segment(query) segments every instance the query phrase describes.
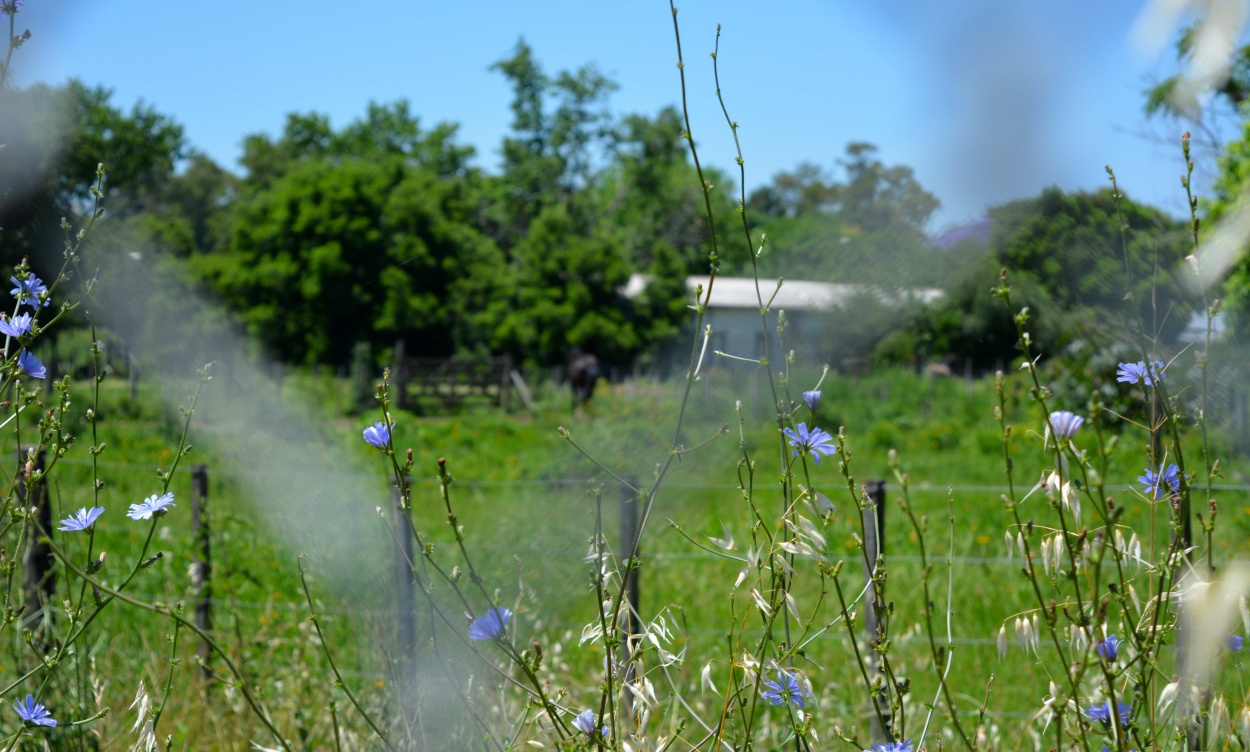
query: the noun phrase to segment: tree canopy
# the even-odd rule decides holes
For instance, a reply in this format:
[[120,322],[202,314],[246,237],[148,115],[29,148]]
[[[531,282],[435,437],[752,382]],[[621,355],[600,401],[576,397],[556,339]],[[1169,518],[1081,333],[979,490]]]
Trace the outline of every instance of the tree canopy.
[[[383,361],[397,342],[416,355],[509,354],[518,362],[545,365],[561,362],[573,346],[623,366],[657,352],[688,321],[687,275],[708,273],[711,232],[698,175],[689,158],[679,111],[618,114],[609,106],[617,83],[592,65],[549,75],[524,40],[491,68],[511,85],[511,128],[500,144],[500,170],[483,170],[453,123],[424,124],[408,102],[371,103],[360,117],[338,129],[321,112],[290,113],[280,133],[247,135],[237,174],[188,146],[178,123],[142,103],[126,111],[112,105],[110,91],[78,84],[0,91],[0,221],[0,252],[10,265],[27,255],[60,260],[60,218],[84,213],[97,162],[109,165],[105,206],[112,223],[101,244],[116,259],[104,268],[125,276],[129,259],[162,265],[159,310],[174,310],[176,298],[199,288],[222,302],[232,321],[285,362],[344,365],[361,346]],[[985,293],[999,267],[1007,266],[1045,344],[1060,345],[1114,314],[1154,336],[1172,337],[1189,305],[1166,275],[1185,249],[1166,215],[1104,193],[1067,195],[1055,189],[991,210],[992,238],[939,248],[925,233],[939,202],[905,165],[885,165],[872,143],[854,141],[828,168],[805,162],[752,192],[741,207],[731,177],[705,165],[721,274],[761,274],[864,285],[867,300],[901,288],[944,288],[947,302],[924,315],[914,349],[987,359],[1011,356],[1015,332]],[[846,330],[844,339],[869,348],[900,315],[886,306]],[[1232,197],[1250,171],[1237,148],[1230,148],[1222,187]],[[1142,282],[1158,269],[1165,273],[1152,309]],[[650,281],[643,293],[627,298],[623,292],[634,273]],[[760,235],[770,239],[756,259]]]
[[993,229],[974,267],[950,289],[941,304],[923,312],[917,348],[931,354],[958,354],[986,366],[1007,363],[1019,355],[1015,325],[1003,304],[988,293],[1000,270],[1007,271],[1014,306],[1030,308],[1029,327],[1035,353],[1053,357],[1080,338],[1099,344],[1125,340],[1140,348],[1147,340],[1172,344],[1192,313],[1194,304],[1175,275],[1189,249],[1183,225],[1162,212],[1116,195],[1110,188],[1093,193],[1067,193],[1051,187],[1035,198],[1012,202],[990,210]]

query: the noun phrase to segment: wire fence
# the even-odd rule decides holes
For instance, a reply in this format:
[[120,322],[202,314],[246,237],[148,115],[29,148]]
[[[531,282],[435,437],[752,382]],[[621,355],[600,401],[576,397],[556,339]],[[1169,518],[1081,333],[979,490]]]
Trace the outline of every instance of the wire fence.
[[[214,611],[245,612],[256,614],[301,613],[307,610],[306,604],[270,599],[256,601],[214,594],[212,560],[207,542],[214,539],[211,516],[206,513],[208,500],[207,468],[197,466],[179,471],[202,476],[193,485],[193,502],[197,511],[190,526],[165,526],[174,533],[191,536],[197,544],[193,557],[197,569],[191,601],[195,603],[198,622],[206,629],[212,629]],[[403,562],[396,560],[395,597],[387,598],[391,606],[364,608],[318,603],[317,611],[326,616],[401,625],[411,619],[416,607],[410,586],[405,597],[402,583],[412,577]],[[465,543],[466,550],[472,554],[502,554],[509,558],[536,561],[550,566],[554,560],[567,563],[583,561],[587,547],[519,542]],[[262,470],[214,469],[211,475],[234,479],[297,480],[302,484],[330,478],[382,485],[390,480],[375,473],[334,472],[314,473],[290,473]],[[456,480],[457,487],[488,489],[560,489],[583,488],[602,479],[585,477],[571,478],[480,481]],[[926,558],[930,565],[957,567],[1021,568],[1020,557],[940,554]],[[1012,490],[1006,485],[978,484],[956,485],[918,484],[911,487],[913,493],[950,493],[1005,494]],[[700,550],[644,552],[644,558],[656,562],[692,563],[726,561],[726,557]],[[957,634],[947,637],[943,633],[938,640],[939,644],[968,646],[978,650],[998,650],[998,642],[992,634],[977,635]],[[664,485],[670,491],[738,491],[737,483],[714,484],[677,482]],[[690,637],[723,637],[725,628],[692,623],[683,628]],[[546,631],[579,633],[584,624],[557,619],[542,621],[541,628]],[[112,469],[151,469],[146,464],[100,460],[93,464]],[[1224,484],[1213,487],[1223,493],[1250,494],[1250,484]],[[921,556],[906,554],[887,554],[887,561],[911,564],[922,563]],[[891,640],[906,645],[929,640],[924,634],[894,636]],[[387,679],[385,670],[352,672],[357,677]],[[63,458],[57,461],[72,465],[92,466],[91,459]],[[138,595],[147,600],[170,602],[170,593]],[[438,483],[435,479],[415,479],[413,486],[432,487]],[[844,631],[831,631],[825,639],[848,641]],[[1134,490],[1138,486],[1122,485],[1108,490]],[[633,545],[624,540],[619,549],[628,551]],[[639,583],[634,584],[633,600],[637,603]],[[231,555],[229,551],[219,549],[219,555]]]

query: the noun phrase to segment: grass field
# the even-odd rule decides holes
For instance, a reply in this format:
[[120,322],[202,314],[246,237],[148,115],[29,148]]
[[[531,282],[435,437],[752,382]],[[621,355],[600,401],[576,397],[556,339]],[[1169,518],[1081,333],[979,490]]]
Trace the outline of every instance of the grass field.
[[[388,502],[386,464],[359,439],[375,414],[351,416],[332,380],[295,373],[281,388],[232,378],[212,381],[191,432],[194,449],[185,462],[209,465],[216,633],[269,699],[279,725],[315,747],[331,738],[328,705],[333,697],[350,734],[367,740],[367,727],[347,711],[306,621],[295,556],[304,551],[326,631],[350,683],[375,710],[390,703],[394,562],[386,528],[373,510]],[[591,677],[603,659],[599,646],[578,647],[578,635],[595,610],[585,559],[599,498],[609,544],[616,545],[623,495],[614,479],[560,437],[559,426],[612,473],[648,483],[671,443],[680,394],[677,384],[637,381],[604,386],[588,409],[574,416],[558,388],[541,392],[538,412],[505,414],[480,406],[433,418],[398,413],[395,446],[414,450],[414,520],[446,566],[457,563],[434,477],[437,459],[446,458],[457,480],[451,494],[471,555],[489,590],[516,608],[518,642],[547,645],[552,682],[569,688],[575,704],[595,691]],[[912,507],[928,521],[927,543],[938,610],[945,613],[948,576],[956,660],[953,684],[966,710],[980,706],[989,674],[995,673],[990,716],[1006,730],[1015,728],[1037,708],[1047,687],[1043,670],[1013,646],[1008,661],[999,662],[994,639],[1000,623],[1034,605],[1015,564],[1006,562],[1003,462],[990,380],[933,379],[902,371],[826,379],[817,423],[831,431],[846,425],[854,479],[889,478],[888,451],[895,448],[912,483]],[[642,611],[652,615],[666,605],[679,628],[672,652],[685,651],[685,663],[670,679],[698,695],[699,671],[712,660],[714,681],[725,682],[725,626],[747,601],[731,587],[741,565],[702,551],[676,533],[668,519],[702,542],[728,528],[741,550],[751,538],[736,469],[744,451],[758,463],[753,500],[763,508],[780,504],[777,430],[767,411],[762,387],[739,374],[713,370],[693,390],[681,444],[694,447],[729,425],[729,433],[682,457],[664,482],[643,540]],[[125,507],[160,489],[156,468],[169,468],[181,426],[171,396],[189,391],[187,383],[146,383],[132,405],[123,383],[106,381],[98,428],[109,449],[99,458],[105,512],[95,544],[119,566],[138,551],[146,528],[123,518]],[[123,714],[141,678],[153,692],[166,682],[169,624],[151,615],[112,607],[73,667],[59,674],[81,698],[78,717],[90,716],[99,702],[114,713],[85,729],[64,729],[67,747],[129,743],[133,712]],[[915,709],[931,699],[936,685],[920,626],[923,599],[917,537],[897,508],[898,485],[889,483],[886,537],[897,671],[912,678]],[[201,748],[239,748],[242,739],[264,740],[264,733],[229,687],[196,678],[194,641],[183,633],[165,728],[179,738],[205,740]],[[805,648],[819,701],[818,727],[863,725],[866,708],[845,630],[839,625]],[[185,463],[171,483],[180,507],[159,526],[155,546],[168,554],[138,578],[132,590],[146,598],[171,602],[191,598],[189,483]],[[1042,470],[1040,419],[1025,406],[1023,388],[1010,384],[1017,494],[1027,492]],[[835,461],[816,467],[811,482],[835,503],[833,548],[845,550],[845,584],[863,583],[848,520],[852,505]],[[1106,477],[1115,496],[1131,507],[1130,517],[1144,525],[1149,507],[1128,490],[1141,472],[1144,437],[1126,430]],[[51,490],[58,518],[92,502],[90,457],[81,450],[60,461]],[[1243,554],[1250,529],[1250,499],[1244,489],[1221,490],[1217,559]],[[445,697],[433,695],[442,678],[430,678],[422,707],[460,722]],[[1242,458],[1225,457],[1225,482],[1245,483],[1247,465]],[[12,639],[6,661],[11,667],[31,664],[27,646]],[[1022,508],[1041,522],[1049,512],[1039,493]],[[794,374],[794,395],[816,383],[817,374]],[[814,608],[816,591],[796,593],[801,612]],[[744,440],[740,445],[735,400],[744,400]],[[826,599],[817,627],[835,614]],[[720,700],[708,694],[700,702],[713,709]]]

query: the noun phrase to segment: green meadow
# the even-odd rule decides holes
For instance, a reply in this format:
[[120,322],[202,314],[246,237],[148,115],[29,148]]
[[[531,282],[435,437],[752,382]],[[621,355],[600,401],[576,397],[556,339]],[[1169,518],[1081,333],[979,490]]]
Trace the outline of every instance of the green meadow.
[[[298,574],[303,557],[325,634],[347,682],[373,710],[394,709],[395,560],[387,536],[388,463],[359,436],[381,413],[350,414],[336,380],[296,372],[266,399],[317,416],[326,454],[321,483],[355,489],[340,500],[345,518],[375,537],[337,547],[302,539],[256,495],[254,479],[294,483],[244,450],[240,427],[218,411],[229,385],[210,380],[189,431],[192,448],[171,481],[180,506],[160,523],[153,546],[166,554],[131,586],[135,594],[151,601],[193,603],[189,466],[204,463],[209,470],[214,635],[261,690],[279,722],[323,742],[331,735],[330,703],[345,729],[365,740],[369,729],[349,712],[312,632]],[[536,410],[506,413],[480,403],[442,414],[395,413],[397,451],[413,449],[413,521],[439,564],[462,567],[435,479],[440,457],[456,478],[449,492],[473,564],[501,603],[515,604],[517,644],[546,646],[551,683],[589,699],[603,646],[578,642],[597,612],[586,558],[597,518],[610,547],[620,546],[621,512],[639,505],[612,475],[645,486],[672,445],[681,389],[678,383],[636,380],[603,385],[589,406],[573,414],[564,388],[539,383]],[[828,375],[815,423],[835,433],[844,425],[853,481],[887,480],[885,536],[894,671],[912,679],[913,724],[937,688],[923,610],[926,573],[938,644],[954,646],[951,682],[964,712],[975,714],[989,693],[987,718],[1002,731],[1017,730],[1039,707],[1048,677],[1015,643],[1012,620],[1036,607],[1015,555],[1009,562],[1003,536],[1010,522],[1001,497],[1008,492],[992,378],[972,381],[892,370],[859,377]],[[641,543],[640,610],[648,621],[663,613],[682,663],[658,674],[713,711],[720,699],[698,687],[704,665],[723,689],[729,657],[753,645],[726,646],[726,625],[748,617],[750,597],[733,584],[753,537],[740,480],[749,478],[755,505],[780,512],[780,443],[760,385],[748,374],[713,368],[693,386],[679,443],[688,449],[663,481]],[[92,692],[114,711],[95,726],[102,742],[125,736],[135,715],[125,712],[141,679],[155,693],[173,676],[168,718],[173,733],[226,747],[264,734],[210,657],[208,679],[201,679],[194,636],[183,632],[173,646],[169,622],[143,612],[113,607],[58,681],[95,681]],[[142,382],[134,403],[122,378],[112,378],[102,385],[99,472],[105,509],[94,549],[108,551],[113,578],[142,545],[141,526],[123,518],[124,507],[160,490],[157,469],[169,469],[182,426],[172,395],[189,393],[190,384]],[[865,727],[868,707],[847,634],[827,580],[822,594],[811,568],[795,596],[803,620],[811,619],[799,665],[817,677],[818,727]],[[1107,416],[1106,434],[1120,439],[1106,476],[1108,489],[1150,551],[1169,539],[1161,515],[1136,491],[1145,433]],[[845,556],[840,582],[851,598],[863,588],[863,555],[853,536],[855,508],[835,456],[809,467],[811,487],[832,501],[828,542]],[[1007,381],[1016,498],[1024,498],[1043,472],[1041,421],[1020,383]],[[1244,555],[1250,526],[1245,460],[1225,455],[1215,538],[1217,562]],[[90,504],[90,456],[80,448],[59,461],[50,493],[58,518]],[[1054,515],[1040,490],[1021,505],[1022,516],[1045,528]],[[892,449],[910,482],[907,502],[923,529],[919,534],[898,504],[906,498],[888,463]],[[290,513],[306,516],[309,531],[337,524],[312,505],[301,511],[298,500]],[[814,385],[820,373],[798,369],[789,378],[793,395]],[[5,659],[23,667],[32,660],[28,647],[14,640]],[[1012,637],[1006,660],[999,659],[995,636],[1005,622]],[[489,684],[489,674],[453,651],[466,670]],[[725,552],[708,542],[729,532],[735,547]],[[1087,425],[1075,443],[1092,448],[1095,436]],[[756,463],[753,479],[744,471],[743,456]],[[427,697],[424,706],[438,709],[447,699]],[[430,638],[428,623],[417,619],[421,639]],[[88,404],[75,387],[75,406]]]

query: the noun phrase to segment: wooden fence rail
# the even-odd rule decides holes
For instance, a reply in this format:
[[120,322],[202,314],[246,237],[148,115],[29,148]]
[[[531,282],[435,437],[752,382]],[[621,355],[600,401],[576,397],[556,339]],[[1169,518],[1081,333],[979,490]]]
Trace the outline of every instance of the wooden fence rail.
[[511,385],[512,362],[510,357],[486,358],[430,358],[405,356],[402,342],[398,342],[395,351],[395,360],[391,374],[394,405],[421,413],[423,399],[436,401],[446,408],[457,407],[473,396],[487,397],[502,409],[507,410]]

